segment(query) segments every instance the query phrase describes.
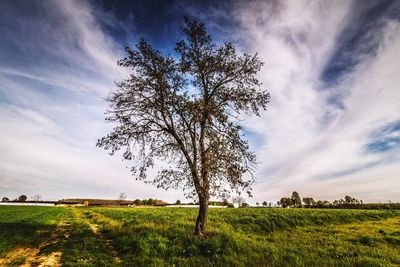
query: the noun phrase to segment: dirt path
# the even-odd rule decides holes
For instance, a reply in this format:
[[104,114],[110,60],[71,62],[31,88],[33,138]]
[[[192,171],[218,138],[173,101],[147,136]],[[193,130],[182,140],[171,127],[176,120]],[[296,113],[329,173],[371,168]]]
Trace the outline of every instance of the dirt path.
[[[19,247],[9,252],[4,258],[0,258],[0,266],[47,267],[47,266],[56,267],[62,266],[61,257],[69,264],[79,264],[80,260],[87,260],[97,262],[101,265],[107,264],[108,266],[120,265],[121,261],[111,239],[102,233],[98,224],[96,224],[96,220],[88,215],[98,215],[90,211],[86,211],[76,208],[70,208],[51,233],[49,238],[36,247]],[[86,245],[81,254],[77,247],[84,242]],[[73,261],[76,257],[77,262]]]
[[90,228],[91,229],[93,234],[98,237],[113,257],[116,264],[120,264],[121,263],[121,259],[119,257],[117,252],[112,244],[112,240],[107,238],[101,231],[99,225],[96,224],[90,221],[90,219],[89,219],[84,216],[82,216],[87,224]]
[[62,253],[61,251],[54,251],[46,254],[46,250],[60,242],[64,239],[68,238],[70,233],[65,229],[70,225],[62,219],[58,224],[48,240],[45,241],[36,248],[18,248],[10,253],[4,258],[0,260],[0,266],[16,266],[31,267],[35,266],[44,267],[56,267],[61,266],[60,260]]
[[35,255],[31,255],[27,258],[23,267],[35,266],[44,267],[49,266],[56,267],[61,266],[60,259],[61,259],[62,251],[53,251],[49,253],[46,253],[47,250],[54,247],[65,239],[69,238],[70,234],[67,230],[71,223],[61,220],[59,224],[57,225],[56,229],[52,234],[50,238],[39,246],[37,253]]
[[33,256],[37,254],[40,250],[37,248],[16,248],[16,249],[8,253],[7,254],[4,258],[0,258],[0,266],[16,266],[23,263],[27,257]]

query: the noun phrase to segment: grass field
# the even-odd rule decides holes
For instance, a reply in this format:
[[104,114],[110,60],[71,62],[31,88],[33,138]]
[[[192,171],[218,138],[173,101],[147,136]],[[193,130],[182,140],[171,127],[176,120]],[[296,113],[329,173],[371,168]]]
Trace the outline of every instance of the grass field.
[[192,235],[197,210],[188,208],[76,208],[0,206],[0,266],[36,266],[41,265],[62,266],[396,266],[400,265],[400,211],[348,210],[276,209],[253,208],[245,209],[211,209],[209,213],[208,230],[209,236],[201,241]]

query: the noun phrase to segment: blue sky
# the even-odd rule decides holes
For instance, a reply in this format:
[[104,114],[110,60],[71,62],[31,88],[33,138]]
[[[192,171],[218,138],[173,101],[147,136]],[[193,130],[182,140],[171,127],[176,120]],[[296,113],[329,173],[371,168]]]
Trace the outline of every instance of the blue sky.
[[0,6],[0,194],[14,199],[21,194],[32,196],[38,193],[47,199],[74,197],[116,198],[120,192],[126,192],[129,198],[158,198],[170,201],[183,198],[182,191],[163,191],[137,181],[129,174],[129,162],[123,161],[117,156],[111,157],[103,150],[95,147],[96,141],[113,127],[103,121],[107,104],[102,100],[114,88],[114,82],[122,79],[129,73],[115,64],[124,55],[123,44],[133,45],[142,36],[164,53],[173,53],[172,48],[180,36],[177,30],[185,15],[204,21],[216,41],[232,40],[241,52],[258,53],[265,64],[259,75],[264,87],[270,91],[272,99],[267,111],[259,118],[246,117],[244,122],[252,148],[258,157],[257,181],[250,204],[259,201],[275,201],[295,190],[302,195],[331,200],[340,198],[347,194],[369,201],[400,201],[400,2],[395,1],[153,1],[1,1]]

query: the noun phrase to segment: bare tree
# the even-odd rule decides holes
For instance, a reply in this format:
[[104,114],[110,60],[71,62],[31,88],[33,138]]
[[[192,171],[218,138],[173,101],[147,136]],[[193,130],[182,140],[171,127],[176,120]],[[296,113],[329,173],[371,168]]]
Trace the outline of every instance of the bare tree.
[[[134,161],[132,171],[136,178],[156,185],[162,189],[179,188],[185,189],[188,197],[197,197],[200,205],[194,233],[202,238],[205,234],[209,198],[228,196],[233,190],[238,192],[245,191],[250,195],[256,161],[254,153],[250,151],[247,141],[243,140],[240,113],[259,115],[259,109],[265,109],[269,99],[269,92],[258,90],[260,83],[256,76],[263,64],[256,55],[238,55],[233,44],[229,42],[219,45],[213,42],[203,24],[185,18],[186,24],[180,28],[184,38],[175,45],[177,57],[165,55],[154,49],[146,41],[141,40],[134,49],[126,47],[127,57],[119,61],[119,65],[133,69],[131,75],[122,82],[117,83],[117,89],[108,98],[111,108],[106,119],[117,124],[110,134],[98,140],[97,146],[110,150],[110,154],[124,148],[123,158]],[[161,161],[168,162],[168,167],[164,168],[152,179],[148,179],[147,170]]]
[[122,192],[121,192],[118,197],[118,202],[120,206],[127,197],[127,194]]
[[245,201],[245,199],[244,198],[240,196],[235,196],[237,197],[233,197],[232,201],[233,203],[237,203],[239,208],[240,206],[241,208],[241,206]]
[[40,194],[36,194],[32,197],[33,201],[37,202],[41,201],[42,198]]
[[127,198],[127,194],[122,192],[121,192],[118,197],[118,200],[122,201],[126,199]]

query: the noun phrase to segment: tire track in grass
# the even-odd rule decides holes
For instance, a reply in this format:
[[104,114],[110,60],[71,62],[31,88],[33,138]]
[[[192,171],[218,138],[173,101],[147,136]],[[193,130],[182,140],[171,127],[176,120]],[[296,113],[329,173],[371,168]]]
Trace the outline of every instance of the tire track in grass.
[[93,234],[102,242],[104,246],[111,254],[114,259],[115,264],[119,265],[122,262],[117,252],[112,243],[112,240],[106,237],[101,231],[99,225],[93,222],[92,221],[87,215],[93,213],[91,212],[85,212],[83,215],[80,209],[78,213],[78,214],[86,223],[90,228]]
[[11,252],[4,258],[0,260],[0,266],[14,266],[33,267],[38,266],[43,267],[47,266],[56,267],[61,266],[60,260],[62,253],[61,251],[51,251],[47,254],[47,250],[63,240],[65,238],[69,238],[69,233],[65,229],[68,225],[68,223],[64,221],[63,217],[57,225],[55,230],[51,234],[50,238],[41,243],[38,247],[34,248],[30,247],[26,248],[18,248]]
[[63,218],[58,224],[55,231],[52,233],[51,237],[39,246],[35,255],[31,255],[27,258],[23,267],[33,267],[37,266],[42,267],[50,266],[53,267],[57,267],[61,266],[60,260],[63,252],[57,249],[56,251],[52,251],[59,243],[63,243],[67,239],[69,238],[70,234],[67,229],[71,224]]

